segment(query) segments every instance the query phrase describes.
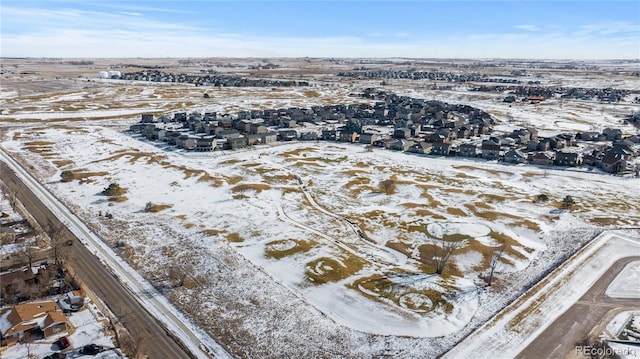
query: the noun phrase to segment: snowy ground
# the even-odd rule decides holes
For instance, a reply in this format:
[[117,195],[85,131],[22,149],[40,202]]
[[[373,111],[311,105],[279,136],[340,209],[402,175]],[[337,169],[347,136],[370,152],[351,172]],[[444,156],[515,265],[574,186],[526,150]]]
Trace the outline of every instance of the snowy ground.
[[[74,328],[72,333],[67,336],[70,343],[70,347],[64,350],[68,358],[97,358],[106,359],[123,358],[119,351],[113,351],[114,344],[111,336],[107,336],[105,327],[106,319],[104,316],[92,302],[91,303],[88,297],[84,299],[87,303],[86,307],[81,311],[73,313],[68,317],[69,321]],[[36,358],[42,358],[58,350],[57,346],[53,343],[60,337],[56,336],[43,340],[38,340],[28,344],[16,344],[11,346],[3,353],[2,358],[7,359],[20,359],[27,358],[29,353]],[[89,344],[97,344],[109,349],[95,356],[85,355],[80,354],[79,350],[84,346]]]
[[472,357],[477,358],[494,358],[497,352],[506,357],[513,357],[526,347],[530,342],[559,316],[578,300],[609,267],[618,259],[634,255],[640,251],[640,237],[623,233],[605,232],[557,269],[552,275],[539,284],[537,289],[524,295],[497,316],[473,333],[443,357],[448,358]]
[[[170,264],[180,260],[194,268],[197,288],[175,288],[167,294],[181,302],[196,292],[207,292],[215,278],[201,279],[229,264],[220,259],[221,246],[230,246],[276,282],[290,289],[292,294],[339,324],[366,333],[431,337],[460,333],[509,298],[508,294],[496,303],[476,288],[478,274],[486,270],[486,259],[499,240],[510,244],[497,277],[525,268],[548,246],[541,234],[583,226],[604,213],[636,226],[640,219],[630,211],[638,197],[617,195],[634,193],[635,180],[579,171],[545,170],[529,166],[506,166],[484,161],[467,161],[424,157],[381,150],[366,152],[362,146],[325,143],[284,145],[200,156],[187,156],[174,152],[165,152],[153,145],[101,126],[62,126],[12,130],[3,145],[32,163],[47,184],[110,242],[126,237],[127,248],[122,254],[157,285],[167,285]],[[457,236],[466,242],[444,277],[433,276],[424,261],[430,242],[446,235]],[[122,202],[110,201],[99,193],[113,181],[128,189]],[[571,194],[577,201],[576,210],[556,215],[550,213],[565,194]],[[398,183],[393,194],[381,194],[377,183],[391,177]],[[77,170],[78,181],[59,182],[60,171]],[[142,211],[148,201],[169,206],[156,214]],[[547,193],[553,201],[535,205],[532,200],[537,193]],[[202,304],[211,311],[221,304],[214,298]],[[249,303],[267,301],[262,294],[248,296]],[[360,238],[346,219],[355,223],[368,239]],[[250,329],[258,333],[267,328],[257,325]],[[371,353],[380,351],[371,346],[363,351]],[[115,220],[98,216],[109,212]],[[202,251],[197,255],[187,254],[192,250]],[[575,180],[583,184],[575,189]],[[44,145],[45,151],[33,150]]]
[[[144,112],[202,111],[233,112],[240,110],[355,102],[353,86],[378,86],[380,81],[334,82],[327,86],[301,89],[241,88],[208,89],[189,86],[145,83],[85,82],[70,80],[68,90],[25,96],[2,85],[4,136],[2,146],[13,152],[59,197],[111,245],[122,239],[127,246],[117,252],[235,355],[257,357],[370,356],[433,357],[440,355],[510,302],[597,233],[600,226],[640,226],[638,181],[579,169],[550,170],[529,166],[508,166],[492,162],[425,157],[379,150],[369,154],[362,146],[324,143],[279,145],[243,151],[195,155],[163,150],[165,145],[143,142],[113,129],[129,127]],[[548,100],[538,105],[504,105],[502,94],[455,91],[433,91],[414,82],[395,81],[384,90],[416,97],[477,106],[502,121],[497,130],[508,131],[517,126],[531,125],[542,130],[540,135],[615,126],[630,134],[635,130],[619,123],[622,117],[640,109],[639,104],[602,104],[591,102]],[[432,243],[446,237],[463,243],[442,276],[431,276],[428,258]],[[484,288],[477,275],[486,273],[488,259],[501,242],[508,244],[491,287]],[[127,189],[123,198],[113,201],[99,193],[113,181]],[[554,212],[565,195],[571,195],[577,202],[572,211]],[[394,193],[384,194],[377,184],[386,179],[397,181]],[[175,267],[191,273],[182,287],[176,283]],[[59,181],[62,170],[73,170],[77,179],[64,183]],[[163,206],[159,213],[143,211],[148,202]],[[534,197],[543,192],[552,199],[546,203],[533,203]]]
[[635,261],[628,264],[613,281],[605,293],[608,296],[614,298],[640,298],[640,261]]

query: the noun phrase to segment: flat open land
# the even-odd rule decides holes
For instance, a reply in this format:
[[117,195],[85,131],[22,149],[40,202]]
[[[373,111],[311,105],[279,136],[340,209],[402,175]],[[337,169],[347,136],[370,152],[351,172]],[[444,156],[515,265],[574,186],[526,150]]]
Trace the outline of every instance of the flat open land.
[[[109,244],[155,286],[234,355],[245,357],[310,357],[317,355],[431,357],[441,355],[606,227],[640,227],[639,180],[631,176],[614,176],[595,170],[502,164],[491,161],[418,155],[376,148],[369,152],[364,145],[322,141],[278,143],[239,150],[188,153],[125,131],[145,113],[170,114],[175,111],[232,113],[245,110],[372,102],[352,94],[381,81],[338,78],[333,73],[352,68],[352,63],[293,60],[272,60],[282,66],[261,76],[312,81],[312,88],[211,88],[186,85],[97,79],[97,72],[120,61],[103,59],[81,67],[14,60],[16,72],[2,74],[2,147],[17,158]],[[630,97],[619,104],[551,99],[538,105],[502,103],[502,93],[468,91],[469,83],[439,89],[430,81],[392,80],[385,90],[416,97],[471,105],[494,115],[498,131],[508,132],[525,124],[547,132],[599,130],[612,125],[631,135],[638,131],[622,119],[640,108]],[[559,78],[594,87],[609,85],[607,69],[591,80],[582,72],[536,70],[550,85]],[[439,275],[434,260],[445,243],[455,243],[456,249]],[[496,266],[495,283],[487,287],[483,281],[498,250],[502,251]],[[619,88],[633,88],[638,78],[620,77]],[[105,196],[103,190],[116,182],[121,190],[118,196]],[[558,209],[567,194],[576,201],[569,210]],[[198,64],[183,66],[166,60],[176,71],[196,69]],[[548,195],[548,202],[535,201],[539,194]],[[143,59],[133,71],[152,61]]]

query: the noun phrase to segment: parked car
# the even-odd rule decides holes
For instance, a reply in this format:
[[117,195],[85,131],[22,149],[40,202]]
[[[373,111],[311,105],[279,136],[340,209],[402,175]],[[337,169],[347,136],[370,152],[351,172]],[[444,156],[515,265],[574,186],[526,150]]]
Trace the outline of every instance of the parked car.
[[67,337],[65,336],[61,337],[60,337],[56,343],[57,345],[60,349],[64,349],[70,346],[70,343]]
[[44,359],[65,359],[67,354],[59,352],[55,352],[55,353],[49,355],[43,358]]
[[81,354],[94,355],[95,355],[103,351],[104,347],[94,344],[88,344],[83,347],[80,351]]

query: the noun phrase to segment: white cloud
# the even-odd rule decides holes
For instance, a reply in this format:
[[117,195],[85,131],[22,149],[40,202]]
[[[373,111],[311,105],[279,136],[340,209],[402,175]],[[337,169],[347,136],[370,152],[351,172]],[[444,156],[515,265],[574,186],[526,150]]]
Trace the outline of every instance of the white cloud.
[[517,28],[517,29],[531,32],[535,32],[540,31],[540,28],[538,26],[534,25],[526,24],[522,24],[524,25],[518,25],[514,27]]

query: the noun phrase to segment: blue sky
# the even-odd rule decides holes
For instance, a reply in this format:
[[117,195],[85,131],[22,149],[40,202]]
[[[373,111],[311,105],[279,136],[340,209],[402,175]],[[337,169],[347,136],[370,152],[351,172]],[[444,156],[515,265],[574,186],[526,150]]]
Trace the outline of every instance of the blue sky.
[[336,57],[507,58],[590,59],[640,58],[640,1],[363,1],[95,1],[91,0],[55,1],[2,0],[0,4],[1,56],[62,57]]

